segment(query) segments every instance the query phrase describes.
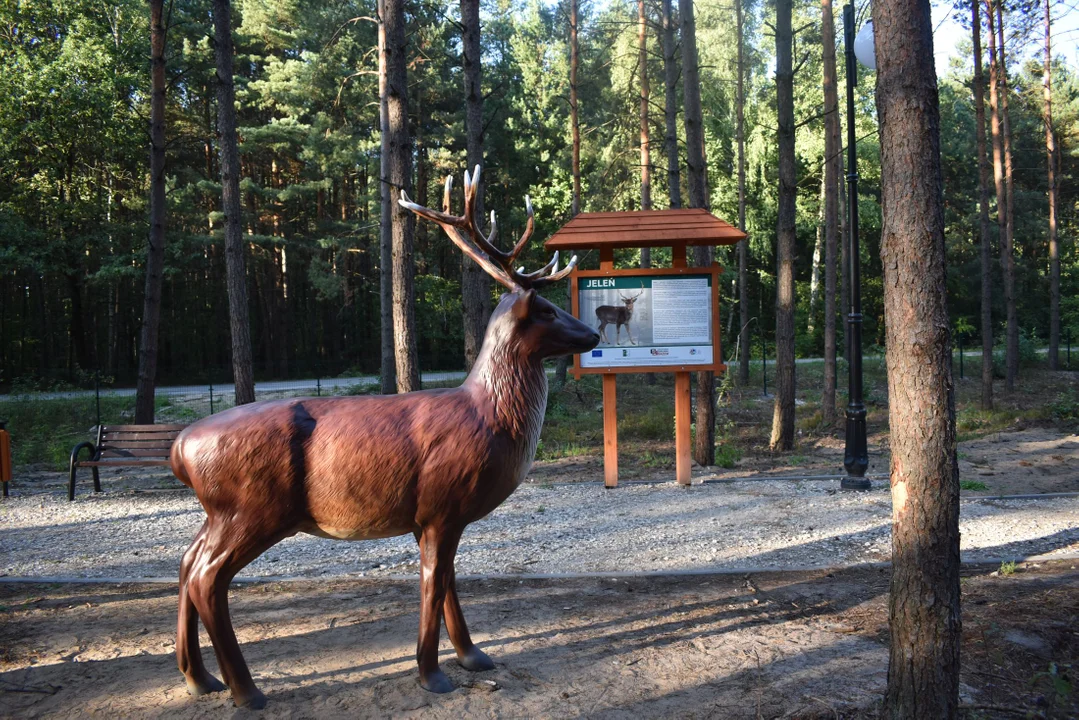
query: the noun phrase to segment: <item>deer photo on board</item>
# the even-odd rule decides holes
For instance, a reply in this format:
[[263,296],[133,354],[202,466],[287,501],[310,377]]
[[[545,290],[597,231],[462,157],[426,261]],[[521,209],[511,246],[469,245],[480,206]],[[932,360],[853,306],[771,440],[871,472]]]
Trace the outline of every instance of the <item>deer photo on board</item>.
[[[539,295],[536,290],[568,277],[578,258],[559,271],[557,253],[548,265],[530,274],[512,266],[535,228],[532,206],[526,197],[528,220],[522,237],[509,253],[495,247],[496,225],[493,211],[488,235],[483,235],[475,210],[481,170],[478,165],[472,178],[465,171],[464,216],[449,215],[452,178],[446,178],[443,213],[416,205],[402,192],[401,206],[441,226],[456,246],[508,289],[492,314],[477,361],[461,387],[383,396],[299,398],[266,401],[239,406],[192,424],[176,438],[170,459],[174,474],[195,491],[208,517],[181,561],[176,654],[190,692],[197,695],[229,689],[237,706],[263,708],[267,699],[254,684],[233,629],[228,608],[228,585],[240,570],[282,539],[300,533],[341,540],[365,540],[413,534],[420,548],[421,601],[417,658],[421,687],[440,694],[455,688],[438,664],[438,650],[442,618],[459,664],[469,671],[493,670],[494,662],[472,642],[456,591],[454,561],[464,527],[489,514],[520,485],[533,463],[549,393],[544,358],[590,351],[599,343],[599,333]],[[210,637],[225,685],[207,671],[199,649],[199,619]]]
[[641,291],[631,297],[627,297],[620,292],[618,294],[623,307],[606,305],[595,308],[595,313],[598,320],[598,328],[602,343],[611,344],[605,332],[608,324],[616,324],[616,344],[621,346],[620,332],[623,325],[625,326],[629,340],[632,345],[637,345],[637,341],[633,340],[630,325],[633,313],[634,305],[644,292],[643,283]]

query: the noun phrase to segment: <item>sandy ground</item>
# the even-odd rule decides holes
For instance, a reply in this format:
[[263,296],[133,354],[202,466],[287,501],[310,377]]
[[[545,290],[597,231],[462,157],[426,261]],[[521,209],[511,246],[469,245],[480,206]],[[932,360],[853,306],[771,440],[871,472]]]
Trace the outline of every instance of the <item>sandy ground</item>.
[[[873,717],[887,680],[887,572],[879,568],[854,568],[829,572],[613,579],[465,581],[460,588],[475,640],[496,660],[496,670],[472,675],[457,666],[444,639],[443,667],[459,689],[439,697],[418,688],[414,660],[418,589],[411,583],[365,580],[244,585],[231,591],[233,615],[247,659],[270,703],[260,718],[417,717],[430,718],[798,718]],[[0,628],[0,715],[11,717],[255,717],[256,712],[235,711],[226,692],[195,699],[188,696],[174,660],[175,587],[168,585],[53,585],[3,583],[0,592],[6,622]],[[969,567],[964,578],[964,631],[962,697],[965,717],[1076,717],[1079,709],[1075,695],[1055,693],[1048,677],[1051,662],[1061,668],[1079,657],[1079,574],[1071,563],[1027,567],[1008,577]],[[216,669],[203,632],[204,654],[211,672]]]

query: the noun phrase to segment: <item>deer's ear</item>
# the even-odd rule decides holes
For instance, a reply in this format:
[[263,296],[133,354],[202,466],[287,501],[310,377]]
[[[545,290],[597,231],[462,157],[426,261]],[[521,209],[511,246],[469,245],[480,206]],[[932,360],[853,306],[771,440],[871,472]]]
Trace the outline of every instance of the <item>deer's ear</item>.
[[515,318],[519,320],[523,320],[529,317],[536,295],[536,290],[528,289],[518,297],[513,306],[512,310]]

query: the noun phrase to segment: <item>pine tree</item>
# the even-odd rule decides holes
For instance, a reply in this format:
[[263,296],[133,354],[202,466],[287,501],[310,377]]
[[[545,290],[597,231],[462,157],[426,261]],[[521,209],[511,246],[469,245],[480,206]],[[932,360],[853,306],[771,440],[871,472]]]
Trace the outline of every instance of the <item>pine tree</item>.
[[779,174],[777,225],[776,354],[775,396],[773,421],[770,445],[773,450],[791,450],[794,442],[795,409],[794,314],[795,291],[794,268],[796,206],[796,183],[792,47],[793,41],[791,0],[777,0],[775,33],[776,43],[776,79],[778,130],[777,135]]
[[929,0],[876,0],[873,7],[877,68],[876,103],[880,126],[882,213],[881,259],[883,266],[890,425],[892,509],[892,576],[889,596],[890,646],[888,681],[882,717],[894,719],[951,718],[958,715],[960,631],[959,479],[956,450],[955,401],[951,365],[940,147],[940,119]]

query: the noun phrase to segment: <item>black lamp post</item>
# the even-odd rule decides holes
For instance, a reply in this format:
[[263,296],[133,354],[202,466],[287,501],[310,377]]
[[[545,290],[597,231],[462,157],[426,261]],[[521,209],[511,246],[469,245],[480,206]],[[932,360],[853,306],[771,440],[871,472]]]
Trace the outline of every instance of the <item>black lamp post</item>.
[[847,81],[848,209],[849,219],[848,272],[850,299],[846,336],[848,345],[848,378],[849,382],[844,461],[847,476],[841,481],[841,489],[862,490],[870,489],[870,481],[864,477],[868,466],[866,430],[866,410],[863,400],[861,288],[859,267],[857,159],[854,114],[854,89],[857,83],[857,61],[855,57],[855,10],[852,2],[844,6],[844,31]]

